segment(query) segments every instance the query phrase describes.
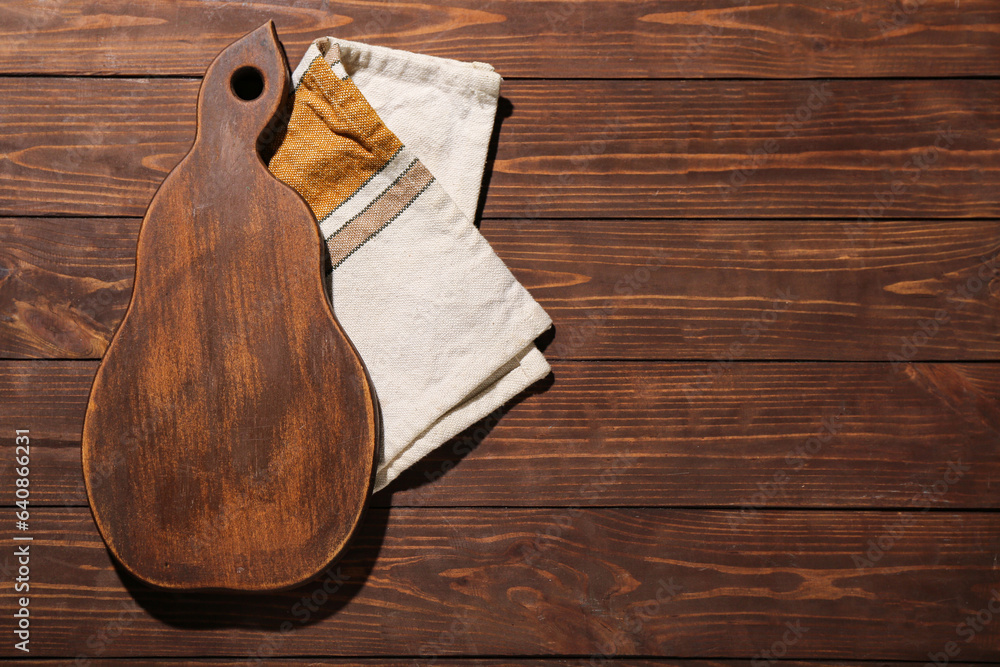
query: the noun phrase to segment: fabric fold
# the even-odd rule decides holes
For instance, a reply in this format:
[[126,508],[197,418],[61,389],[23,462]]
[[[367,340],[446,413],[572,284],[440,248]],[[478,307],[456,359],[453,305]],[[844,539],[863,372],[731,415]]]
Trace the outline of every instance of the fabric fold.
[[473,223],[499,93],[500,77],[488,65],[464,63],[328,38],[315,41],[293,74],[295,99],[285,138],[268,164],[273,174],[297,190],[312,207],[329,250],[333,268],[331,288],[334,312],[365,362],[379,398],[383,419],[383,458],[376,477],[376,490],[383,488],[403,470],[549,373],[549,367],[533,340],[552,324],[550,318],[505,266]]

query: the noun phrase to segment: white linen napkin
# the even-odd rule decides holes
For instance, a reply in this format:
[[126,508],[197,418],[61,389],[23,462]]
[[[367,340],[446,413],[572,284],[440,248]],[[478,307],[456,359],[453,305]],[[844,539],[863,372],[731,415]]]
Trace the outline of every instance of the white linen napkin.
[[295,99],[285,138],[269,162],[270,171],[297,190],[313,208],[333,263],[332,288],[334,313],[362,357],[378,394],[383,420],[383,458],[378,467],[375,490],[383,488],[409,466],[549,373],[549,366],[533,340],[551,325],[551,319],[512,275],[473,224],[502,79],[488,64],[466,63],[326,37],[314,41],[293,74]]

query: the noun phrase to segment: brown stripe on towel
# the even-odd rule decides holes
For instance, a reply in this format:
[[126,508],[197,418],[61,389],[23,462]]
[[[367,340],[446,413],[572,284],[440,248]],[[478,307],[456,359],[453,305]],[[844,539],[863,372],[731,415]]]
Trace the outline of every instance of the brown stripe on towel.
[[356,250],[377,234],[400,215],[433,181],[434,177],[419,160],[414,160],[408,168],[385,190],[363,210],[330,236],[327,242],[333,267],[337,267]]

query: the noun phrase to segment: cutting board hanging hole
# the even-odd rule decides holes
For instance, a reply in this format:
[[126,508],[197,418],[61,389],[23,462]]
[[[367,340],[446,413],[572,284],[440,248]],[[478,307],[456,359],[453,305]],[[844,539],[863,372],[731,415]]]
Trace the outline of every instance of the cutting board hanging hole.
[[231,78],[231,88],[234,94],[243,101],[252,101],[258,98],[263,93],[265,85],[263,74],[257,69],[251,66],[245,66],[237,69],[233,74]]

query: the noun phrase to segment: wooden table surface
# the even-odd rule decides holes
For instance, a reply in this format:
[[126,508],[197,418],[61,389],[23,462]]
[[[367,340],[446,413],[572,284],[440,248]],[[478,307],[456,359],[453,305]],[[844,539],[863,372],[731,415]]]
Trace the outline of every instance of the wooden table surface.
[[[1000,294],[1000,4],[993,0],[433,0],[429,3],[61,0],[0,0],[0,345],[1,655],[45,659],[37,664],[142,665],[193,657],[215,666],[281,655],[287,664],[598,665],[822,665],[855,661],[980,663],[1000,660]],[[505,78],[495,149],[488,166],[481,231],[557,323],[544,342],[554,375],[439,450],[376,497],[358,542],[324,578],[295,591],[260,597],[179,595],[148,590],[116,569],[96,532],[83,493],[79,445],[86,398],[97,364],[129,299],[137,226],[155,189],[192,142],[198,78],[221,47],[273,17],[294,65],[313,38],[327,34],[431,54],[492,63]],[[14,429],[30,429],[32,443],[30,537],[30,655],[15,649]]]

